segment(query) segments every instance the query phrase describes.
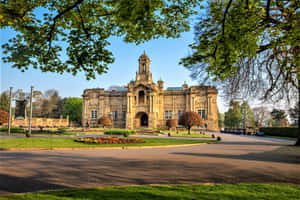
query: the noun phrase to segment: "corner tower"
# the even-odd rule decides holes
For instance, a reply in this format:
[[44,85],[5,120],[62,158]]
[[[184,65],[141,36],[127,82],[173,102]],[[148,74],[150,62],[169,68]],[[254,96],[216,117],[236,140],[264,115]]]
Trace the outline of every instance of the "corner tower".
[[138,62],[139,60],[139,70],[136,74],[136,79],[137,81],[150,82],[152,83],[152,74],[150,72],[150,60],[148,56],[147,56],[145,52],[139,57]]

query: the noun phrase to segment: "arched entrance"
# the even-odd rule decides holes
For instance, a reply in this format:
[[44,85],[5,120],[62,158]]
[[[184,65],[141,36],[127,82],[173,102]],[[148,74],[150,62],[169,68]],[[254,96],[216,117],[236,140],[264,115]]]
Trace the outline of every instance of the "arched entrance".
[[140,125],[140,126],[144,126],[148,127],[148,117],[146,113],[145,113],[141,116]]
[[136,126],[134,127],[138,128],[143,127],[148,127],[148,115],[144,112],[140,112],[136,114]]

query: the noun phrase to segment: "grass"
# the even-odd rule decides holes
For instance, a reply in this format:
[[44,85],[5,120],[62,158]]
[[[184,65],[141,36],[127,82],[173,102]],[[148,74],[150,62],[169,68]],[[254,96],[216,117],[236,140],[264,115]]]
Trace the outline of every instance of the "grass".
[[197,133],[191,133],[190,135],[187,133],[181,133],[175,134],[177,133],[174,133],[170,135],[173,137],[190,137],[205,138],[212,138],[211,136],[207,135],[205,135]]
[[53,191],[33,193],[29,193],[18,195],[0,196],[0,200],[60,200],[96,200],[100,199],[111,200],[165,200],[169,199],[176,200],[240,200],[293,200],[300,199],[300,185],[287,185],[265,184],[237,184],[233,185],[229,184],[217,184],[215,185],[182,185],[170,186],[166,185],[158,186],[138,186],[116,187],[93,188],[79,189],[70,189],[57,191]]
[[175,139],[148,138],[142,138],[145,143],[131,144],[87,144],[76,142],[75,143],[74,138],[56,138],[18,138],[0,139],[0,148],[71,148],[100,147],[112,147],[135,146],[158,146],[171,145],[190,144],[194,144],[210,142],[214,142],[216,141],[200,140]]

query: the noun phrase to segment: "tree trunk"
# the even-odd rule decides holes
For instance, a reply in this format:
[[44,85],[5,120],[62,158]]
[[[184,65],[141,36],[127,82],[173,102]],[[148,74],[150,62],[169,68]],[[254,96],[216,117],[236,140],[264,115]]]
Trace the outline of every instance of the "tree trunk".
[[192,128],[188,127],[188,135],[190,135],[190,129]]
[[[295,146],[300,146],[300,132],[298,132],[298,136],[297,140],[295,144]],[[298,105],[300,102],[300,88],[298,88]],[[298,130],[300,127],[300,114],[298,114]]]

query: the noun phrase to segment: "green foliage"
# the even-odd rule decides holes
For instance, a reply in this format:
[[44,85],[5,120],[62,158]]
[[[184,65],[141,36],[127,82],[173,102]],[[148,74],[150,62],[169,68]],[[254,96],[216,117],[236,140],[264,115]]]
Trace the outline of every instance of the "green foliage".
[[289,109],[289,115],[291,119],[292,120],[294,121],[294,125],[298,125],[299,127],[299,116],[300,114],[299,105],[297,102],[296,105],[292,108]]
[[[300,88],[299,84],[300,70],[299,48],[300,44],[299,36],[300,28],[300,13],[296,10],[300,8],[298,1],[288,1],[262,0],[252,1],[228,0],[222,1],[216,0],[212,0],[207,2],[205,13],[200,18],[195,27],[195,42],[189,46],[193,52],[187,57],[182,59],[181,63],[192,71],[192,77],[204,80],[210,80],[222,82],[221,86],[228,95],[233,93],[242,92],[246,95],[254,97],[263,97],[267,99],[272,97],[276,97],[280,98],[295,94]],[[289,92],[292,90],[296,92]]]
[[299,134],[300,129],[297,127],[263,127],[259,129],[261,130],[259,131],[264,132],[265,135],[276,136],[290,137],[294,137],[297,138]]
[[271,113],[272,119],[278,122],[281,120],[286,119],[287,115],[286,115],[284,110],[277,109],[273,109]]
[[245,116],[245,123],[246,127],[253,127],[257,126],[255,124],[255,120],[254,115],[247,101],[244,101],[241,105],[241,112],[243,116],[244,118]]
[[8,92],[3,92],[2,94],[1,92],[0,101],[0,110],[4,111],[9,112],[9,97],[7,93]]
[[72,97],[68,97],[70,98],[67,98],[63,107],[63,112],[64,116],[69,115],[69,119],[76,122],[81,123],[82,113],[82,102],[83,102],[82,98]]
[[225,115],[224,114],[219,112],[219,109],[218,111],[218,124],[219,128],[225,127],[224,126]]
[[241,124],[243,117],[241,111],[241,107],[238,102],[231,101],[230,103],[230,107],[228,111],[226,113],[225,111],[225,116],[224,123],[226,127],[233,128],[239,128]]
[[[20,132],[24,133],[25,131],[25,129],[24,128],[16,127],[11,127],[11,132],[14,133],[15,132],[16,133],[20,133]],[[0,130],[0,132],[7,132],[8,131],[8,127],[1,127]]]
[[[173,38],[179,37],[181,32],[189,31],[189,23],[188,19],[191,15],[196,13],[195,8],[199,2],[195,0],[151,0],[147,1],[135,0],[86,1],[82,0],[58,0],[54,2],[50,1],[30,1],[17,0],[13,1],[1,1],[0,8],[0,28],[11,28],[19,34],[2,46],[7,57],[3,57],[3,61],[13,63],[12,67],[18,68],[23,71],[28,69],[31,65],[34,69],[39,69],[44,72],[48,71],[60,73],[68,72],[74,75],[81,71],[85,72],[86,79],[95,78],[96,74],[106,73],[108,69],[108,65],[114,62],[113,54],[109,49],[110,44],[108,39],[113,36],[122,37],[124,41],[137,44],[160,37]],[[60,55],[66,51],[66,57]]]
[[132,134],[136,134],[136,131],[134,130],[107,130],[109,131],[105,131],[104,134],[111,135],[121,135],[128,134],[128,135]]

